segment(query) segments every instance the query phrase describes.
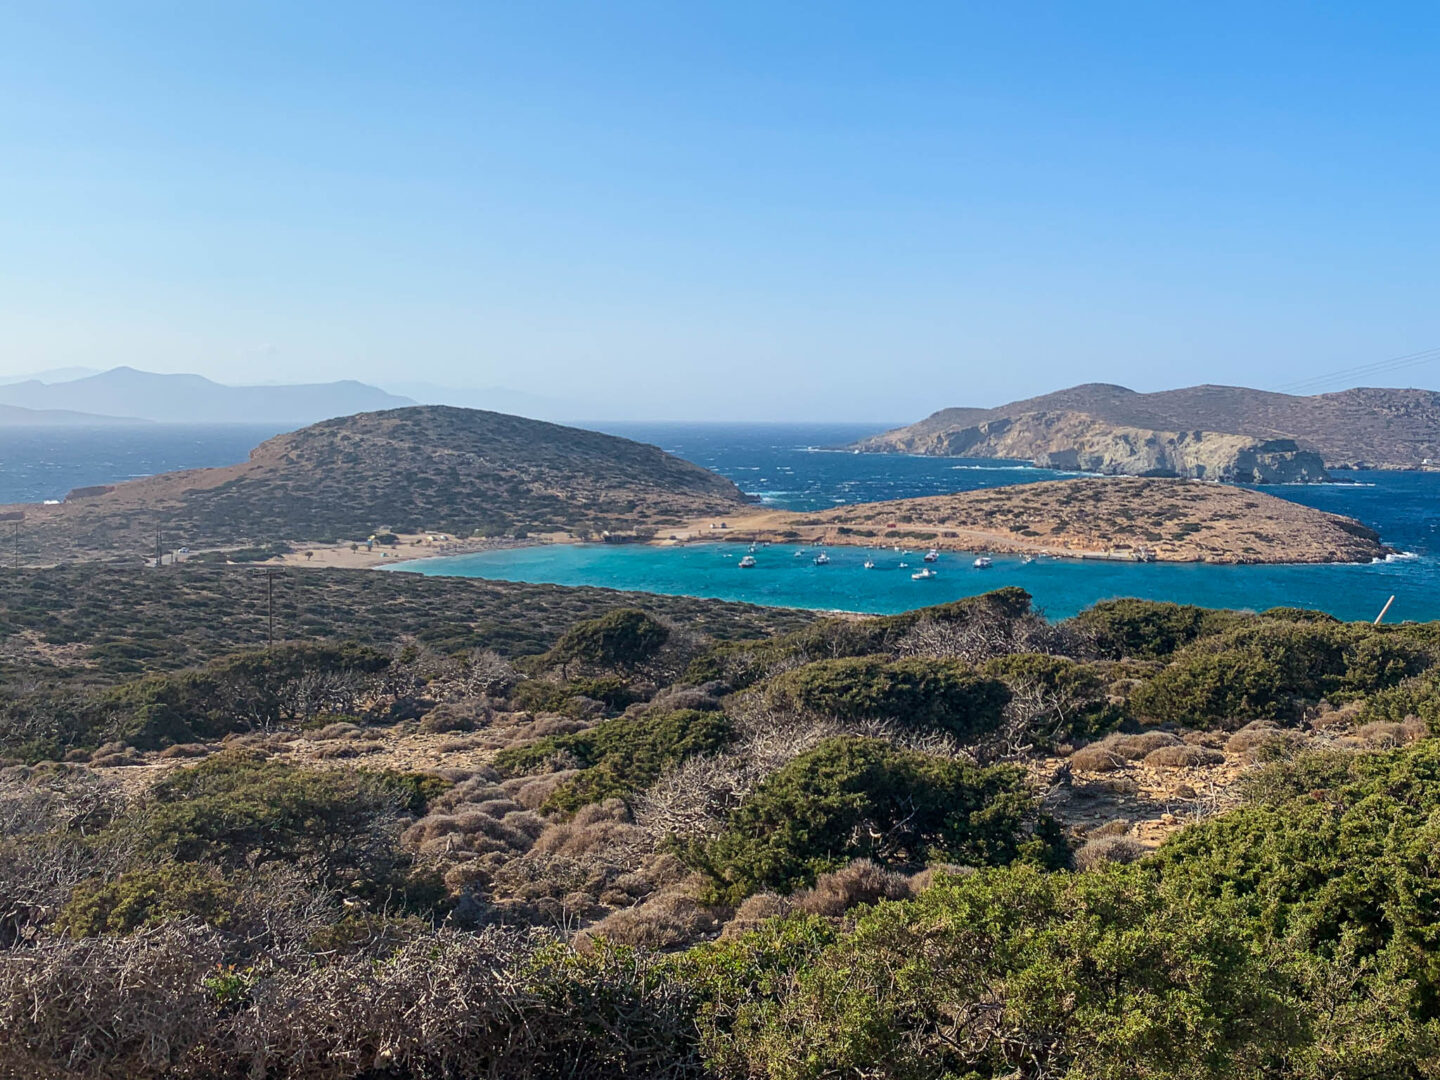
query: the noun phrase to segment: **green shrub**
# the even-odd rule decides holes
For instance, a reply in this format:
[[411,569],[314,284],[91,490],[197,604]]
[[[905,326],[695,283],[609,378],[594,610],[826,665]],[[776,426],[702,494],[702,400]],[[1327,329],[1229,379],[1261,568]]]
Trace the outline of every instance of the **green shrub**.
[[239,900],[235,889],[217,866],[192,863],[167,863],[131,870],[108,882],[96,878],[80,883],[58,916],[55,929],[77,938],[102,934],[126,934],[170,919],[191,917],[223,929],[232,919]]
[[850,658],[815,662],[771,678],[764,690],[766,700],[771,706],[817,713],[845,720],[896,719],[903,724],[946,731],[966,740],[992,731],[1000,724],[1009,693],[1003,682],[978,675],[960,661],[914,658],[890,662],[874,658]]
[[713,841],[689,845],[683,857],[712,878],[715,897],[733,902],[763,888],[785,892],[813,883],[816,875],[858,858],[903,865],[921,865],[934,859],[976,865],[1003,863],[1022,857],[1053,863],[1062,857],[1057,831],[1049,818],[1039,813],[1020,769],[1006,766],[983,768],[962,761],[903,750],[876,739],[843,737],[827,740],[765,779],[731,816],[724,832]]
[[1440,849],[1440,744],[1428,740],[1399,751],[1360,754],[1318,753],[1266,766],[1250,783],[1251,804],[1176,833],[1149,862],[1196,897],[1209,901],[1227,897],[1242,905],[1263,945],[1298,950],[1301,976],[1341,963],[1353,970],[1356,987],[1340,999],[1345,1006],[1379,994],[1377,987],[1393,979],[1404,989],[1403,1011],[1421,1020],[1440,1016],[1440,931],[1433,913],[1440,908],[1440,877],[1436,873],[1436,851]]
[[547,656],[549,662],[565,667],[575,664],[583,666],[629,671],[654,656],[666,643],[670,635],[668,627],[644,611],[630,608],[612,611],[598,618],[578,623],[566,631]]
[[148,811],[139,817],[138,856],[159,861],[206,862],[227,868],[258,867],[277,862],[300,868],[326,887],[359,883],[360,893],[383,893],[394,885],[407,864],[394,844],[404,805],[416,797],[413,784],[358,770],[316,770],[258,758],[242,751],[224,751],[193,767],[170,771],[150,788]]
[[1234,612],[1163,602],[1125,598],[1099,602],[1073,618],[1073,623],[1091,634],[1101,655],[1111,659],[1155,659],[1167,657],[1185,645],[1243,623],[1248,617]]
[[1294,719],[1306,705],[1327,697],[1346,699],[1395,685],[1425,662],[1423,656],[1399,638],[1378,634],[1367,627],[1350,624],[1261,620],[1245,624],[1190,646],[1175,655],[1171,664],[1135,691],[1130,701],[1138,713],[1158,719],[1200,726],[1225,726],[1257,719]]
[[1380,691],[1365,699],[1358,718],[1363,722],[1382,721],[1401,722],[1413,716],[1424,720],[1432,734],[1440,734],[1440,672],[1430,671],[1424,674],[1403,680],[1396,685]]
[[698,1015],[708,1062],[720,1078],[869,1076],[923,1080],[954,1078],[1069,1077],[1102,1080],[1265,1077],[1306,1035],[1267,956],[1236,930],[1225,903],[1186,903],[1136,866],[1112,866],[1082,874],[1045,874],[1020,866],[943,879],[913,900],[863,909],[853,929],[838,933],[814,919],[793,918],[739,938],[700,947],[674,964],[703,1000]]
[[111,714],[119,734],[141,748],[218,738],[232,732],[302,723],[322,711],[333,711],[334,704],[304,691],[301,683],[308,677],[325,676],[358,679],[383,671],[391,664],[388,655],[363,645],[288,644],[268,651],[241,653],[218,660],[202,668],[147,676],[106,691],[99,700],[98,708]]
[[579,776],[561,785],[547,800],[545,809],[570,810],[614,796],[627,796],[653,783],[665,769],[695,755],[715,752],[732,738],[730,721],[721,712],[680,710],[671,712],[653,712],[641,717],[623,717],[603,722],[588,730],[565,735],[544,737],[526,745],[504,750],[495,757],[494,766],[506,774],[517,775],[551,767],[556,761],[584,770]]
[[603,676],[557,683],[542,679],[529,679],[516,684],[511,693],[511,702],[516,707],[533,711],[566,712],[572,699],[579,697],[600,701],[610,710],[620,710],[641,699],[641,695],[631,689],[626,681],[616,676]]
[[403,809],[412,815],[423,815],[433,800],[454,786],[453,782],[434,773],[385,769],[372,774],[396,794]]

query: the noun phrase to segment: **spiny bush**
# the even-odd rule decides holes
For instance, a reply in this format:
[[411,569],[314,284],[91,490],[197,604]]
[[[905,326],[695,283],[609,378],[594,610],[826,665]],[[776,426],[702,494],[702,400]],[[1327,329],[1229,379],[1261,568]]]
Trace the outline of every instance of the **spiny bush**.
[[1122,768],[1128,758],[1113,745],[1102,742],[1083,747],[1071,754],[1068,760],[1073,769],[1083,772],[1107,772]]
[[1195,606],[1128,598],[1102,601],[1075,616],[1072,622],[1092,634],[1096,647],[1103,656],[1118,660],[1130,658],[1163,659],[1198,639],[1216,634],[1246,621],[1248,617],[1234,612],[1208,609]]
[[169,920],[191,917],[212,926],[225,928],[232,920],[239,901],[235,888],[215,865],[190,863],[167,863],[154,867],[143,867],[127,872],[110,882],[94,879],[81,883],[56,920],[56,930],[79,938],[102,933],[125,934]]
[[567,668],[572,665],[587,667],[630,671],[652,657],[665,645],[671,634],[669,627],[644,611],[632,608],[623,608],[608,613],[598,618],[577,623],[567,631],[545,657],[547,663]]
[[983,624],[1005,638],[1009,623],[1033,618],[1030,595],[1017,587],[1006,587],[990,593],[894,615],[860,619],[844,618],[821,619],[799,630],[762,640],[718,642],[691,663],[685,679],[693,683],[720,682],[737,691],[771,676],[814,661],[866,656],[891,656],[902,650],[903,643],[918,627],[951,627]]
[[818,876],[813,887],[793,895],[790,902],[793,909],[807,914],[836,917],[857,906],[873,904],[882,900],[897,900],[909,898],[913,892],[910,878],[905,874],[886,869],[868,859],[858,859],[839,869]]
[[984,675],[1003,681],[1009,689],[1011,713],[1020,712],[1025,729],[1044,744],[1092,738],[1116,727],[1124,718],[1124,710],[1110,703],[1105,682],[1095,667],[1062,657],[1035,653],[1023,653],[993,658],[980,669]]
[[404,900],[409,889],[415,888],[415,903],[433,902],[433,884],[409,879],[410,864],[396,844],[405,813],[417,796],[416,787],[403,778],[352,770],[315,770],[263,759],[247,751],[225,751],[193,767],[173,770],[150,787],[144,811],[136,817],[136,859],[210,864],[233,869],[279,864],[299,869],[324,888],[342,887],[361,898]]
[[1184,745],[1161,746],[1143,757],[1144,764],[1154,767],[1173,768],[1206,766],[1223,763],[1225,759],[1224,753],[1200,746]]
[[1231,904],[1188,902],[1139,867],[1110,866],[1083,874],[1046,874],[1021,866],[944,878],[914,899],[863,910],[852,930],[839,930],[795,915],[747,934],[696,948],[675,963],[703,998],[699,1018],[711,1066],[722,1078],[880,1076],[922,1080],[1065,1076],[1112,1080],[1137,1077],[1259,1077],[1305,1036],[1287,1000],[1286,987],[1262,949],[1236,930]]
[[931,859],[984,865],[1026,858],[1053,864],[1062,857],[1055,823],[1039,811],[1020,770],[1005,766],[982,768],[963,761],[903,750],[881,740],[845,736],[827,740],[763,780],[733,814],[718,838],[685,844],[682,857],[713,879],[713,896],[734,902],[762,888],[784,892],[813,883],[816,876],[859,857],[883,864],[922,865]]
[[547,769],[557,763],[583,770],[578,776],[562,785],[546,801],[544,808],[570,810],[614,796],[627,796],[652,784],[664,769],[697,755],[716,752],[732,738],[731,724],[723,713],[682,710],[616,718],[577,733],[541,738],[529,744],[504,750],[495,757],[495,767],[510,776]]
[[772,708],[810,712],[848,721],[894,719],[905,725],[945,731],[964,739],[975,738],[999,727],[1010,695],[1003,682],[975,674],[973,670],[958,661],[913,658],[889,662],[871,657],[818,661],[774,677],[765,685],[764,698]]
[[1127,836],[1096,836],[1089,839],[1074,853],[1075,866],[1079,870],[1088,870],[1112,863],[1129,863],[1137,861],[1144,856],[1146,849],[1137,841]]
[[274,963],[259,969],[224,965],[224,939],[213,931],[172,924],[126,938],[53,939],[36,944],[23,963],[0,964],[0,1066],[7,1075],[101,1080],[262,1075],[283,1080],[363,1080],[375,1077],[513,1077],[591,1080],[702,1077],[693,992],[647,954],[602,943],[583,955],[546,933],[505,930],[420,932],[377,955],[341,951],[319,963]]
[[325,712],[348,712],[357,704],[368,677],[383,671],[391,664],[388,655],[363,645],[285,645],[265,652],[238,654],[197,669],[147,676],[112,689],[99,698],[98,709],[110,715],[113,728],[138,747],[153,747],[218,738],[230,732],[302,723]]
[[1368,628],[1351,625],[1267,620],[1247,623],[1192,645],[1176,654],[1169,665],[1131,694],[1132,707],[1141,715],[1203,727],[1234,727],[1252,719],[1296,719],[1305,706],[1328,696],[1339,700],[1392,687],[1427,663],[1426,657],[1397,637],[1375,633]]

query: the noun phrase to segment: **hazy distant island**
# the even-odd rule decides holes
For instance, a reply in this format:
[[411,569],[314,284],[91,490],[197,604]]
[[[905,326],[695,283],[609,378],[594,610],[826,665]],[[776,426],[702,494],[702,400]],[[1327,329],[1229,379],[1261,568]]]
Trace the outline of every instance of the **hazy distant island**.
[[412,400],[354,380],[306,384],[260,385],[225,385],[195,374],[161,374],[124,366],[71,378],[72,372],[62,371],[0,385],[0,427],[16,425],[104,425],[122,421],[149,421],[180,424],[251,423],[303,424],[359,412],[412,405]]
[[0,404],[0,430],[17,428],[88,427],[111,427],[147,424],[151,422],[141,418],[105,415],[64,409],[34,409],[17,406]]
[[1227,485],[1174,479],[1117,477],[1059,480],[939,496],[850,505],[818,513],[762,512],[727,522],[726,534],[765,541],[836,545],[891,546],[1178,562],[1241,563],[1368,562],[1392,553],[1375,532],[1354,519],[1320,511],[1272,496]]
[[914,424],[858,441],[855,450],[1025,460],[1050,468],[1138,476],[1174,476],[1260,484],[1310,482],[1328,480],[1329,470],[1358,468],[1413,469],[1440,463],[1440,392],[1410,389],[1359,388],[1314,396],[1295,396],[1237,387],[1203,386],[1146,394],[1095,382],[989,409],[947,407]]

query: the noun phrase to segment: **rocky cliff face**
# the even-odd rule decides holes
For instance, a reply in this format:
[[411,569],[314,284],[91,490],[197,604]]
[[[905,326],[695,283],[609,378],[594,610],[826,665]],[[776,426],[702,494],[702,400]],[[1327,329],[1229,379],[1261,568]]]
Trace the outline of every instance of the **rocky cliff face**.
[[[1297,396],[1237,387],[1207,385],[1143,394],[1112,384],[1085,384],[989,409],[947,407],[917,422],[857,444],[869,450],[912,450],[919,453],[980,453],[984,450],[944,449],[948,445],[984,444],[998,420],[1033,428],[1036,417],[1062,417],[1058,424],[1101,425],[1129,437],[1136,430],[1156,433],[1163,441],[1181,433],[1203,433],[1206,442],[1218,434],[1247,437],[1256,448],[1254,462],[1247,456],[1238,468],[1279,469],[1281,475],[1311,470],[1314,459],[1290,459],[1284,440],[1318,456],[1330,468],[1426,469],[1440,459],[1440,391],[1416,389],[1358,388],[1330,394]],[[1028,460],[1043,451],[1039,449],[1014,455]]]
[[1030,460],[1041,467],[1129,476],[1171,476],[1261,484],[1309,482],[1327,479],[1322,457],[1287,439],[1269,439],[1202,431],[1167,431],[1113,424],[1085,414],[1067,411],[1043,411],[989,420],[965,426],[934,429],[902,429],[859,443],[860,449],[945,456],[985,457]]

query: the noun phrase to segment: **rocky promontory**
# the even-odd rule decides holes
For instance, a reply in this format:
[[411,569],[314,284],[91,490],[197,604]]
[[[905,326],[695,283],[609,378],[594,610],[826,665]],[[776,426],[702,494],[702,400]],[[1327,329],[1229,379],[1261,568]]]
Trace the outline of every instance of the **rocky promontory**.
[[1236,387],[1203,386],[1146,394],[1107,384],[1087,384],[991,409],[945,408],[918,422],[859,441],[854,447],[865,451],[1016,459],[1056,468],[1135,476],[1174,476],[1248,483],[1289,483],[1325,480],[1329,469],[1360,468],[1423,469],[1440,460],[1440,392],[1362,387],[1333,394],[1295,396]]
[[925,430],[901,429],[860,443],[862,449],[949,456],[1030,460],[1039,467],[1114,475],[1178,477],[1261,484],[1311,482],[1328,478],[1321,456],[1286,439],[1266,439],[1204,431],[1164,431],[1109,423],[1081,413],[1053,410],[1002,417],[962,427]]
[[1372,530],[1357,521],[1255,491],[1217,484],[1175,478],[1083,478],[1006,486],[947,495],[844,506],[818,513],[764,512],[730,519],[728,533],[734,539],[793,543],[941,549],[1149,561],[1228,563],[1302,563],[1369,562],[1393,553]]
[[598,536],[610,530],[644,534],[675,525],[697,514],[732,512],[749,501],[731,481],[653,446],[606,434],[497,413],[444,406],[414,406],[328,420],[267,440],[242,464],[161,474],[118,484],[76,489],[61,504],[0,506],[0,519],[19,522],[21,556],[38,563],[116,553],[136,557],[164,549],[263,546],[279,542],[354,542],[382,532],[518,538],[557,530]]

